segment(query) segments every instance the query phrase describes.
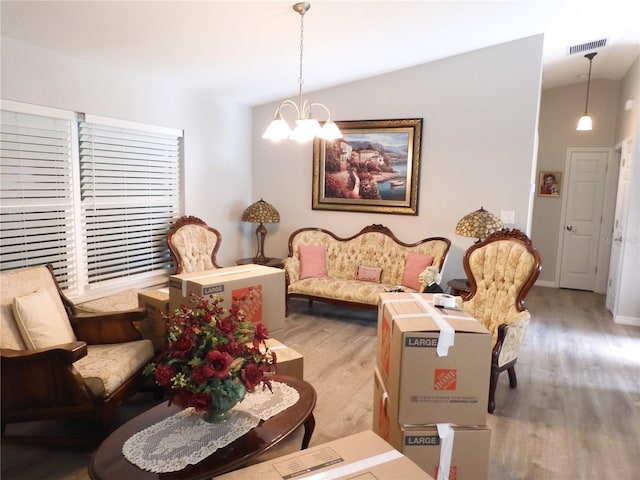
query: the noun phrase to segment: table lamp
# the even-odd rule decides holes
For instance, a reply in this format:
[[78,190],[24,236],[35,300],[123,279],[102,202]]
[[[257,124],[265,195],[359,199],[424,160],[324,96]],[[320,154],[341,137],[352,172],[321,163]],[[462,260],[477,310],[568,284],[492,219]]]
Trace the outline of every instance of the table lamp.
[[241,221],[260,224],[256,229],[256,237],[258,241],[258,250],[256,255],[253,259],[254,263],[259,264],[266,264],[270,259],[264,255],[264,243],[267,232],[266,227],[262,224],[267,223],[279,223],[280,219],[279,212],[270,204],[261,199],[245,209],[242,215]]
[[455,233],[462,236],[471,237],[475,237],[478,239],[476,243],[480,242],[489,235],[503,228],[503,223],[498,217],[486,210],[482,207],[464,216],[458,223],[455,230]]

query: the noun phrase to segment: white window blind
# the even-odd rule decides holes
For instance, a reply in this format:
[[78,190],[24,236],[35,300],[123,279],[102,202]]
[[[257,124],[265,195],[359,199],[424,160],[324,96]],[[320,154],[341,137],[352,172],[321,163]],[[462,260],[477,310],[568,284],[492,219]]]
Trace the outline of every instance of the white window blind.
[[87,115],[79,124],[81,208],[82,214],[84,250],[86,255],[88,283],[92,285],[118,278],[162,272],[168,273],[172,265],[165,239],[173,219],[179,216],[180,201],[179,180],[181,131],[141,125]]
[[70,112],[40,108],[46,115],[4,110],[5,101],[1,112],[0,139],[0,244],[1,270],[10,270],[22,267],[50,263],[54,266],[56,276],[62,288],[75,289],[77,285],[75,236],[76,230],[74,220],[77,212],[74,206],[74,168],[73,161],[75,116]]
[[125,288],[157,285],[167,279],[172,264],[165,238],[173,221],[181,215],[181,182],[182,131],[82,114],[4,100],[0,100],[1,121],[0,126],[0,269],[4,271],[34,265],[52,263],[56,277],[67,295],[75,299],[92,298]]

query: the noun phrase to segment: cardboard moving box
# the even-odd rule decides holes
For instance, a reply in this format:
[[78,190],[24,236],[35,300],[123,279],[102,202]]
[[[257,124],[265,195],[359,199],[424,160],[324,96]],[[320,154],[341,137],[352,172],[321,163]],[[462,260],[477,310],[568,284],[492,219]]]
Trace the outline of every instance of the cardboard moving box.
[[162,348],[166,345],[166,316],[169,312],[169,288],[162,288],[158,289],[152,289],[142,290],[138,292],[138,305],[147,308],[147,317],[141,322],[140,331],[143,337],[152,341],[154,348],[158,350]]
[[301,354],[277,340],[278,339],[268,338],[265,343],[271,351],[275,352],[277,360],[278,374],[290,376],[303,380],[303,367],[304,358]]
[[216,477],[220,480],[258,480],[323,479],[404,480],[434,480],[431,476],[371,431],[365,431],[353,435],[241,469]]
[[468,427],[460,426],[452,426],[453,437],[447,438],[440,438],[437,425],[399,425],[393,412],[388,411],[388,396],[385,390],[379,370],[376,368],[374,385],[373,412],[373,431],[413,461],[436,479],[441,462],[449,467],[449,480],[488,480],[488,475],[490,451],[491,431],[487,426]]
[[486,424],[492,344],[492,333],[465,312],[439,309],[433,306],[433,294],[395,293],[382,293],[379,298],[378,321],[377,365],[381,373],[389,398],[389,408],[393,409],[399,424],[417,424],[450,423],[469,426]]
[[[221,305],[228,310],[234,303],[239,305],[248,319],[253,323],[262,323],[270,332],[277,332],[284,329],[285,320],[285,274],[283,269],[250,264],[171,276],[169,282],[169,289],[170,311],[173,311],[189,303],[189,297],[191,293],[207,296],[216,295],[223,299]],[[282,339],[281,335],[271,335]]]

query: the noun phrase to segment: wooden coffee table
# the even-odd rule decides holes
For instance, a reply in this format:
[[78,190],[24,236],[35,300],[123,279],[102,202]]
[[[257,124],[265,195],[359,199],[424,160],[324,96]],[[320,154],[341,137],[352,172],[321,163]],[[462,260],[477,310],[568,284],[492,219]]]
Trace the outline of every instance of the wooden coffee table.
[[159,474],[146,471],[129,462],[122,454],[122,446],[132,435],[178,412],[179,407],[165,403],[156,406],[131,420],[117,429],[106,438],[92,456],[88,470],[90,478],[95,480],[132,479],[171,479],[190,480],[210,478],[237,469],[258,457],[293,433],[299,426],[304,425],[304,434],[302,444],[302,450],[308,447],[315,425],[313,413],[316,402],[316,393],[313,387],[308,383],[293,377],[275,375],[272,380],[287,384],[298,391],[300,398],[296,404],[261,423],[246,434],[228,445],[219,449],[202,461],[179,471]]

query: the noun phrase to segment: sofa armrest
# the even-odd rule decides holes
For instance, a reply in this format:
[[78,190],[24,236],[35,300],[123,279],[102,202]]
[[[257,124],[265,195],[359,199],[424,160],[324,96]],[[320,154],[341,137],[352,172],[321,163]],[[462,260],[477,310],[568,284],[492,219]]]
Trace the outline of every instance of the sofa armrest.
[[80,341],[76,341],[51,347],[28,350],[1,349],[0,353],[3,364],[6,360],[9,364],[17,364],[31,362],[49,362],[53,360],[70,364],[87,355],[87,343]]
[[33,350],[23,350],[1,349],[1,382],[2,386],[1,409],[3,424],[18,421],[30,421],[60,416],[71,409],[77,412],[91,412],[94,408],[94,398],[83,378],[74,366],[74,362],[87,355],[87,346],[85,342],[72,342],[51,347]]
[[90,345],[102,344],[119,343],[140,340],[142,337],[138,329],[135,327],[133,322],[143,320],[146,316],[146,307],[138,307],[138,308],[125,311],[115,312],[85,313],[77,313],[69,317],[71,324],[78,339],[83,341]]
[[506,323],[500,325],[498,329],[498,337],[495,345],[493,351],[494,362],[500,367],[518,358],[519,349],[524,340],[527,328],[530,320],[530,314],[526,309],[510,320]]

